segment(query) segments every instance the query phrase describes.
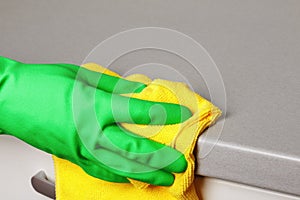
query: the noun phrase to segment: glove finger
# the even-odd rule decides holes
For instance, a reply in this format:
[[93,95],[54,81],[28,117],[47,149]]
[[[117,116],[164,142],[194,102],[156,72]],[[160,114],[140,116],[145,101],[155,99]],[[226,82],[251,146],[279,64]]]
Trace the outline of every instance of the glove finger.
[[89,165],[82,165],[81,167],[85,172],[91,176],[96,177],[94,178],[99,178],[99,179],[111,182],[126,183],[128,183],[129,182],[127,178],[123,176],[118,175],[106,169],[101,166],[99,166],[99,163],[92,163]]
[[126,177],[144,182],[154,185],[167,186],[171,186],[174,181],[174,177],[172,173],[169,173],[163,170],[156,169],[140,163],[122,156],[109,150],[102,148],[93,150],[93,156],[99,159],[99,162],[103,164],[112,172],[121,176]]
[[91,86],[110,93],[122,94],[131,93],[137,93],[142,91],[146,86],[145,84],[138,82],[131,81],[121,78],[113,76],[112,76],[102,73],[91,71],[82,67],[78,70],[77,79],[78,79],[86,83]]
[[96,100],[99,99],[99,100],[96,104],[98,104],[98,108],[95,109],[103,110],[103,106],[110,107],[111,115],[111,122],[120,122],[142,124],[151,124],[156,125],[173,124],[180,123],[191,117],[192,113],[187,107],[181,105],[169,103],[149,101],[117,95],[104,94],[108,97],[105,98],[105,103],[101,102],[100,99],[104,100],[103,99],[103,92],[98,91],[96,94]]
[[156,169],[161,169],[167,172],[172,172],[179,173],[185,171],[187,167],[187,161],[182,153],[170,147],[165,145],[143,137],[139,136],[129,132],[122,128],[116,125],[106,127],[102,133],[98,138],[96,145],[96,148],[104,148],[126,158],[142,164],[142,165],[149,166]]

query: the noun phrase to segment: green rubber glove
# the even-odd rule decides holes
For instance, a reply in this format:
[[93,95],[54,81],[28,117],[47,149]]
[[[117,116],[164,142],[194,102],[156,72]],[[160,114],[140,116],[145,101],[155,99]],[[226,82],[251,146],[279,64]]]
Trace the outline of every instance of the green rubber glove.
[[183,155],[179,152],[167,146],[139,136],[129,132],[117,124],[123,122],[141,124],[170,124],[182,122],[190,117],[191,113],[186,107],[175,104],[152,102],[121,96],[120,94],[139,92],[147,85],[91,71],[72,64],[25,64],[0,56],[0,133],[14,136],[37,148],[70,161],[78,165],[86,172],[92,176],[112,182],[128,182],[128,178],[135,179],[155,185],[162,185],[167,186],[172,184],[174,180],[173,174],[185,171],[187,163]]

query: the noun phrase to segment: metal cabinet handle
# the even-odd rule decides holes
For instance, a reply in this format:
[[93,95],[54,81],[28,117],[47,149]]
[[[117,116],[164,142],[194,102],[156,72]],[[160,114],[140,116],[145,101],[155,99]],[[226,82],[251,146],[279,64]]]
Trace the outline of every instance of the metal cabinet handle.
[[41,194],[42,194],[52,199],[55,199],[55,183],[54,183],[48,179],[44,171],[39,171],[38,173],[34,175],[31,179],[31,183],[34,189]]

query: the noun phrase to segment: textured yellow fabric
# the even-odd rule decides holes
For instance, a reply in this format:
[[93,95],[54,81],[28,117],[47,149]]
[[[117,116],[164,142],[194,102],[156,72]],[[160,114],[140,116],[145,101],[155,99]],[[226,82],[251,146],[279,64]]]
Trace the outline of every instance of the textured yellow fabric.
[[[154,140],[171,146],[182,152],[185,156],[188,162],[188,169],[183,173],[175,174],[175,180],[173,185],[169,187],[154,186],[132,180],[131,183],[113,183],[100,180],[88,175],[79,167],[65,160],[54,157],[56,176],[56,196],[58,200],[99,200],[132,199],[155,200],[159,199],[170,200],[180,199],[189,200],[195,200],[199,199],[195,190],[194,179],[195,160],[193,155],[193,151],[197,138],[202,131],[210,125],[221,115],[221,111],[211,103],[189,89],[186,84],[178,82],[174,82],[158,79],[152,81],[144,75],[136,74],[125,78],[127,79],[145,83],[147,86],[141,93],[129,95],[136,98],[164,102],[177,103],[188,107],[192,111],[193,115],[190,119],[181,124],[158,126],[138,125],[122,123],[122,126],[135,133],[150,138]],[[82,66],[89,69],[115,76],[119,75],[96,64],[91,63]]]

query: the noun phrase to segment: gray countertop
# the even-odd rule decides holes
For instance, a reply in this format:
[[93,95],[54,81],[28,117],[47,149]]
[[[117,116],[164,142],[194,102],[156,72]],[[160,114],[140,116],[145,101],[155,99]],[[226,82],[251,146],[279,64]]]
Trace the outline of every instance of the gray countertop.
[[[176,1],[172,0],[134,1],[117,1],[111,0],[103,1],[50,1],[42,0],[38,1],[28,0],[20,1],[13,0],[0,2],[0,55],[9,57],[26,62],[68,62],[80,64],[93,48],[100,42],[112,35],[132,28],[150,26],[170,28],[179,31],[188,35],[205,47],[217,65],[224,82],[226,93],[226,105],[218,102],[218,98],[213,102],[224,110],[226,106],[227,115],[202,135],[198,142],[197,156],[198,160],[197,174],[224,179],[293,194],[300,195],[300,136],[299,132],[300,66],[300,1],[284,0],[241,1]],[[189,65],[171,55],[148,50],[143,50],[116,60],[111,66],[135,66],[144,62],[164,63],[178,69],[183,69]],[[201,84],[202,80],[199,77],[199,86],[195,84],[198,78],[191,78],[196,91],[209,98],[208,90]],[[191,70],[187,70],[187,76],[192,75]]]

